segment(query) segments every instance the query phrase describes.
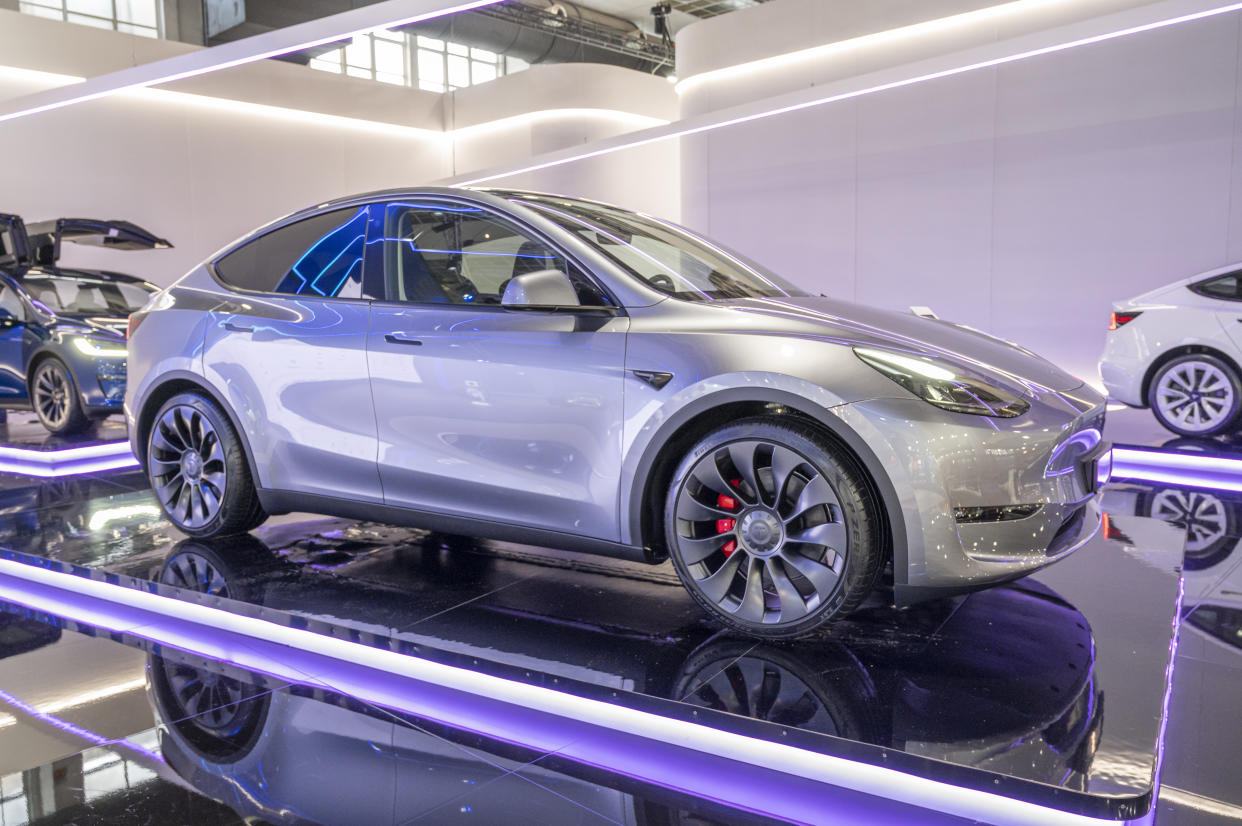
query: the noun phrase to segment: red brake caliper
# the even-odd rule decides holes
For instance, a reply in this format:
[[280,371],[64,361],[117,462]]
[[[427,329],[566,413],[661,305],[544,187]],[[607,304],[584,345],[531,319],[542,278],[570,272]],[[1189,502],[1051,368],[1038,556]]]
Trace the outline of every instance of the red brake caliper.
[[[720,493],[717,498],[717,506],[722,509],[732,511],[737,507],[736,499]],[[716,528],[719,535],[733,530],[736,522],[734,518],[724,518],[716,520]],[[727,559],[736,549],[736,541],[731,539],[721,549]],[[730,481],[734,488],[740,486],[740,479]]]

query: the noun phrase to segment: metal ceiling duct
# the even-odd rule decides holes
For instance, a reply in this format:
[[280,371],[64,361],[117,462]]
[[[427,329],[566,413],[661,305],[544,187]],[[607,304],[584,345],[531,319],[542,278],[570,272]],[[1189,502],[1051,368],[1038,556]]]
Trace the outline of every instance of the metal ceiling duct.
[[408,26],[403,29],[423,35],[467,44],[524,60],[531,63],[582,62],[606,63],[644,71],[672,70],[673,54],[661,40],[645,33],[632,21],[561,0],[517,0]]

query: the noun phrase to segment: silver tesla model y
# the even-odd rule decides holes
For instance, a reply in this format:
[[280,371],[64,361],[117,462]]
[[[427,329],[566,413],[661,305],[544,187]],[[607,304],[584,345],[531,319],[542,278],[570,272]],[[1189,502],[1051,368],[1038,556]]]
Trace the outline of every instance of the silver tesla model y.
[[854,609],[879,585],[890,583],[899,603],[1010,580],[1049,564],[1081,546],[1098,527],[1097,488],[1108,470],[1101,395],[1027,350],[958,325],[810,295],[735,253],[664,221],[609,205],[549,195],[497,190],[421,189],[375,193],[316,206],[270,224],[216,254],[131,316],[126,407],[132,442],[169,519],[191,537],[245,532],[278,512],[316,512],[660,562],[669,558],[694,599],[726,626],[765,637],[798,636]]

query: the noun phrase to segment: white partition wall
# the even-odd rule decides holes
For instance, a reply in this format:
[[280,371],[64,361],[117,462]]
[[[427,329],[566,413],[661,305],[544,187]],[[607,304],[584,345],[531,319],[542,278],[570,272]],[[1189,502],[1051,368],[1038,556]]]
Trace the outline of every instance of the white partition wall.
[[[764,262],[810,289],[897,309],[926,304],[944,316],[1024,344],[1093,382],[1111,302],[1203,270],[1242,259],[1242,127],[1238,105],[1242,13],[1234,12],[846,100],[683,139],[683,220]],[[840,54],[711,80],[683,79],[683,104],[701,111],[710,104],[758,100],[789,90],[791,82],[841,78]],[[727,54],[758,28],[763,15],[778,16],[804,0],[779,1],[687,28],[678,60],[710,66],[692,48]],[[1067,40],[1082,31],[1072,23],[1060,26]],[[925,58],[916,38],[901,45]],[[995,30],[984,40],[1003,41]]]

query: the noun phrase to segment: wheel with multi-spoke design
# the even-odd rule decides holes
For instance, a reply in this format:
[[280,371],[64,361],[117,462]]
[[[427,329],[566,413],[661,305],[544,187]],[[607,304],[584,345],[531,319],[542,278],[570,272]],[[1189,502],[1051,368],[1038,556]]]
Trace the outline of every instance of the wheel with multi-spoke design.
[[30,379],[30,396],[35,413],[45,428],[55,434],[66,434],[82,431],[93,423],[84,409],[71,374],[65,364],[56,358],[47,358],[39,363]]
[[241,442],[228,419],[211,400],[193,393],[184,393],[169,399],[155,416],[147,441],[146,464],[152,487],[166,516],[184,533],[197,537],[227,535],[245,532],[262,523],[266,517],[256,494]]
[[1222,360],[1208,354],[1190,354],[1173,359],[1161,368],[1152,381],[1149,393],[1149,399],[1153,412],[1162,425],[1173,432],[1189,436],[1212,435],[1228,431],[1236,426],[1242,409],[1242,386],[1235,370]]
[[701,440],[676,469],[667,496],[665,512],[666,541],[676,570],[694,598],[725,625],[751,635],[769,638],[798,637],[854,610],[871,591],[884,561],[878,508],[853,457],[806,425],[753,418],[718,429]]
[[1239,543],[1237,504],[1223,500],[1218,496],[1202,490],[1167,488],[1141,494],[1136,511],[1138,515],[1163,520],[1186,531],[1183,565],[1184,570],[1203,570],[1219,564],[1231,555]]
[[[215,762],[232,762],[245,755],[260,733],[268,710],[269,694],[260,684],[174,659],[154,655],[149,659],[152,689],[160,715],[166,725],[172,728],[201,756]],[[160,582],[187,590],[224,598],[246,599],[233,580],[243,577],[231,570],[214,549],[190,541],[181,545],[167,560],[160,574]],[[222,549],[248,557],[255,552],[242,536]],[[247,586],[243,581],[240,588],[244,592]]]

